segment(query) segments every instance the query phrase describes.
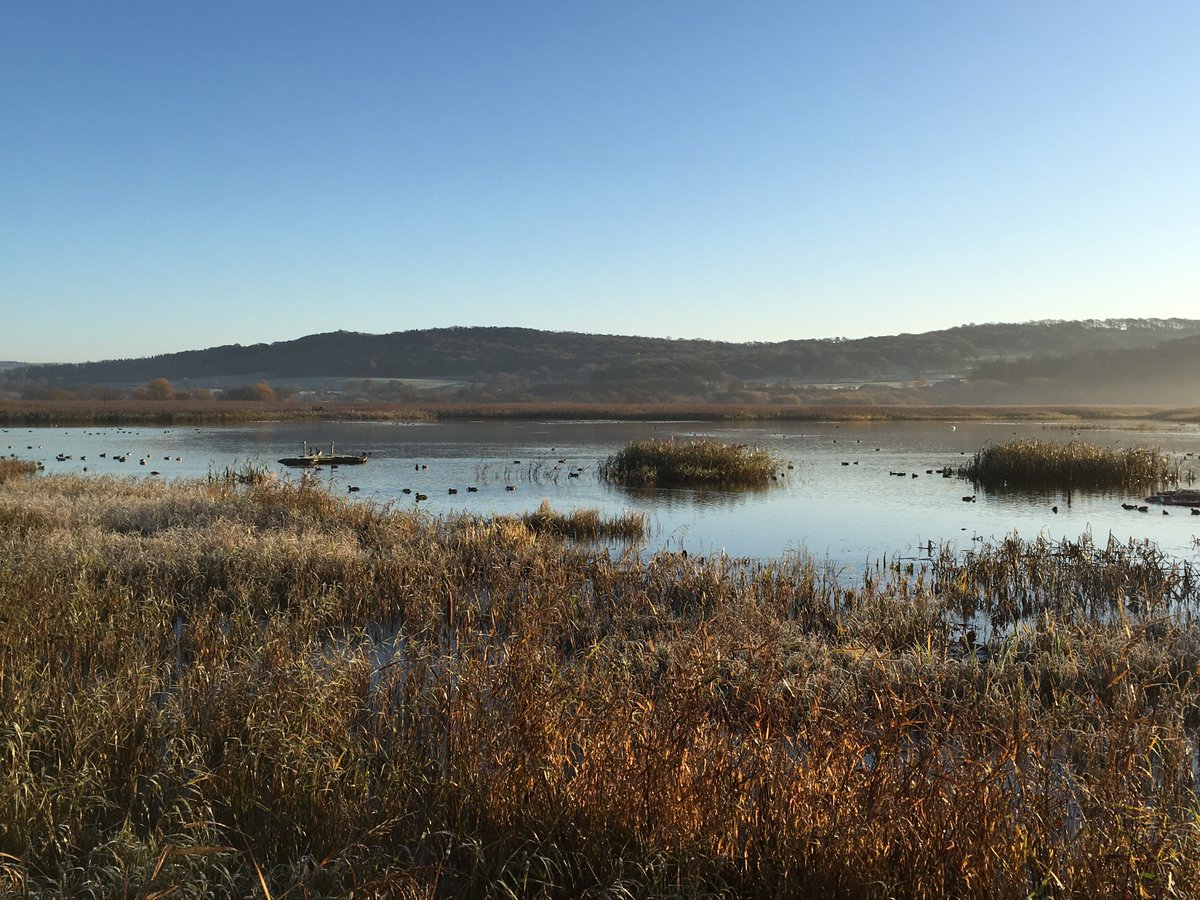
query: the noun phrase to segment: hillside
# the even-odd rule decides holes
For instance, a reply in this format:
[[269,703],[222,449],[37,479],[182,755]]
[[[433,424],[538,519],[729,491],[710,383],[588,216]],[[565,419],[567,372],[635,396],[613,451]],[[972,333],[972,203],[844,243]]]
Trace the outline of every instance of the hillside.
[[1017,361],[984,363],[973,372],[971,388],[990,395],[1021,398],[1021,402],[1141,404],[1193,406],[1200,402],[1200,335],[1162,342],[1151,348],[1095,351],[1054,356],[1039,356]]
[[1115,384],[1111,372],[1127,372],[1138,380],[1169,381],[1169,357],[1145,352],[1166,343],[1200,336],[1200,320],[1125,319],[966,325],[940,331],[853,339],[803,339],[761,344],[569,333],[498,327],[445,328],[376,335],[341,331],[269,344],[231,345],[144,358],[65,365],[27,366],[0,373],[0,385],[10,396],[91,386],[130,388],[157,378],[168,378],[174,385],[220,387],[258,382],[308,389],[356,390],[406,400],[426,389],[461,399],[750,402],[768,399],[783,402],[813,390],[873,384],[879,388],[933,384],[947,397],[967,381],[979,393],[1009,394],[1009,387],[1038,387],[1043,379],[1082,379],[1081,384],[1099,384],[1087,361],[1098,359],[1104,385]]

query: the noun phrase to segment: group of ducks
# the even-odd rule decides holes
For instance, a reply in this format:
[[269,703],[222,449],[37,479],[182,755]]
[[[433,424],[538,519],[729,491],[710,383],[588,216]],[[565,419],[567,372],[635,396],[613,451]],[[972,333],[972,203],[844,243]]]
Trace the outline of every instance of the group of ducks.
[[[121,463],[126,463],[131,455],[127,452],[122,454],[114,453],[110,458],[106,452],[98,454],[99,458],[106,459]],[[60,452],[55,455],[55,460],[60,463],[75,460],[73,455]],[[183,461],[181,456],[164,456],[163,460],[169,462],[173,460],[177,462]],[[142,466],[148,466],[149,456],[139,458],[138,463]],[[79,455],[79,462],[86,462],[87,455]],[[162,474],[157,470],[153,470],[148,474],[153,475]],[[82,471],[86,473],[90,470],[88,466],[83,466]],[[39,470],[44,470],[44,464],[38,463]],[[26,449],[31,450],[36,449],[30,444]],[[9,449],[13,449],[10,444]]]
[[[1122,503],[1122,509],[1129,511],[1136,511],[1144,513],[1149,512],[1149,506],[1136,504]],[[1191,515],[1200,515],[1200,508],[1190,508]],[[1167,516],[1171,513],[1165,507],[1162,511],[1162,515]]]
[[[425,501],[430,498],[427,494],[419,492],[415,492],[410,488],[402,488],[401,493],[405,495],[413,495],[417,502]],[[361,486],[351,485],[347,489],[349,493],[352,493],[361,491]],[[465,490],[469,493],[474,493],[478,492],[478,487],[474,486],[468,486]],[[457,495],[459,492],[457,488],[449,488],[447,492],[450,495]],[[515,491],[515,486],[510,485],[506,486],[506,491]]]
[[[429,495],[406,487],[401,490],[402,495],[413,496],[416,502],[420,502],[429,500]],[[568,478],[578,478],[585,470],[583,466],[572,469],[568,473]],[[414,471],[418,472],[428,470],[428,464],[414,463]],[[361,491],[361,486],[348,484],[347,493],[356,493]],[[447,496],[453,496],[459,494],[459,488],[451,487],[447,489]],[[477,493],[480,489],[474,485],[465,487],[466,493]],[[517,488],[515,484],[505,484],[505,492],[515,492]],[[560,458],[557,463],[565,465],[566,459]],[[513,460],[513,465],[521,465],[521,460]]]

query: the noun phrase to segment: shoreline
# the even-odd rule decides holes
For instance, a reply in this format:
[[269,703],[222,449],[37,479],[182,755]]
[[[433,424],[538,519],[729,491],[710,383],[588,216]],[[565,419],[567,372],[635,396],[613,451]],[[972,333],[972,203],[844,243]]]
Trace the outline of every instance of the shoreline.
[[232,425],[256,422],[297,421],[428,421],[486,419],[518,420],[691,421],[824,421],[845,422],[896,421],[976,421],[993,419],[1076,421],[1102,420],[1175,424],[1200,424],[1200,407],[1101,405],[990,405],[914,406],[855,404],[761,405],[575,403],[516,403],[494,404],[460,403],[371,404],[269,403],[242,401],[0,401],[0,427],[35,427],[143,424],[182,425]]

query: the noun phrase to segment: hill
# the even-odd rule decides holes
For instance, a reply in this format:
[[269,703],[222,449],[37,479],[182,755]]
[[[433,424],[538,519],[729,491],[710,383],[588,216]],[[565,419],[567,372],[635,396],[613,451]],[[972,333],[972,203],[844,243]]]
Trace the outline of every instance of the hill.
[[[934,383],[947,396],[965,383],[1003,395],[1011,387],[1037,385],[1038,379],[1070,377],[1088,370],[1086,361],[1100,355],[1127,371],[1158,379],[1160,362],[1141,360],[1142,370],[1120,354],[1138,353],[1181,338],[1200,337],[1200,319],[1120,319],[968,325],[932,332],[852,339],[801,339],[761,344],[553,332],[507,327],[468,327],[405,331],[379,335],[339,331],[269,344],[234,345],[128,360],[20,367],[0,375],[9,395],[100,385],[128,388],[162,377],[177,385],[218,387],[259,382],[302,388],[365,392],[379,398],[410,399],[422,391],[459,399],[643,402],[665,401],[746,402],[770,399],[781,403],[814,390],[874,385],[877,390]],[[1073,360],[1074,370],[1053,369],[1054,359]]]
[[1017,361],[996,361],[982,364],[973,372],[970,388],[990,396],[999,396],[1003,403],[1010,397],[1020,398],[1022,402],[1138,404],[1193,406],[1200,400],[1200,335],[1165,341],[1150,348],[1102,350],[1053,356],[1041,355]]

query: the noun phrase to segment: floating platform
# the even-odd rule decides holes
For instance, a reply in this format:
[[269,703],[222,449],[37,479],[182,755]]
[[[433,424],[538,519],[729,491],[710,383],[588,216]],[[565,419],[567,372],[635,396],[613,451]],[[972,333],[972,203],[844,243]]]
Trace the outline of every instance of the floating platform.
[[303,446],[302,454],[297,457],[288,457],[277,460],[282,465],[292,467],[314,467],[325,466],[358,465],[365,464],[369,458],[366,454],[352,455],[337,455],[334,451],[334,445],[331,441],[330,450],[327,454],[322,450],[310,451],[306,442]]
[[1200,507],[1200,490],[1175,490],[1157,493],[1146,498],[1146,502],[1167,505]]

